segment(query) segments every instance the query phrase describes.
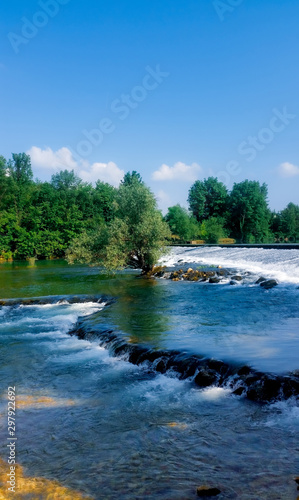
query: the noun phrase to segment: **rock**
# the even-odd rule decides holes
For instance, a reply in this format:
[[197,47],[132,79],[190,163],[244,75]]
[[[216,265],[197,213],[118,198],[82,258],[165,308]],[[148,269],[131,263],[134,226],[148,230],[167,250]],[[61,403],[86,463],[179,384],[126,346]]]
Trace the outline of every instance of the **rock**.
[[216,382],[217,378],[217,376],[215,372],[209,369],[201,369],[196,376],[194,380],[197,385],[201,387],[207,387],[211,385]]
[[238,282],[236,281],[231,280],[230,283],[230,285],[238,285]]
[[237,374],[241,376],[244,375],[249,375],[252,371],[250,367],[246,365],[243,366],[239,369],[237,373],[239,373]]
[[197,489],[197,496],[204,498],[205,497],[211,497],[219,495],[222,492],[217,488],[204,485],[203,486],[199,486]]
[[214,283],[212,284],[218,283],[222,280],[218,277],[212,277],[209,279],[209,283]]
[[281,387],[281,381],[279,377],[275,378],[273,377],[266,376],[252,384],[247,392],[247,396],[250,400],[263,402],[267,401],[268,402],[276,399],[279,395]]
[[190,267],[187,271],[187,273],[189,273],[193,272],[193,269],[191,268]]
[[241,281],[243,278],[243,277],[239,275],[235,275],[231,277],[231,280],[237,281]]
[[298,476],[294,478],[294,480],[299,486],[299,476]]
[[259,284],[267,280],[265,279],[267,278],[261,277],[260,277],[255,283],[255,284]]
[[267,280],[260,283],[260,286],[266,289],[270,289],[278,285],[278,282],[274,279],[269,279],[271,280]]
[[237,388],[232,392],[234,395],[240,396],[244,393],[245,389],[243,386],[241,386]]
[[229,274],[227,270],[223,269],[222,269],[218,271],[217,270],[217,275],[219,276],[223,276],[225,277]]

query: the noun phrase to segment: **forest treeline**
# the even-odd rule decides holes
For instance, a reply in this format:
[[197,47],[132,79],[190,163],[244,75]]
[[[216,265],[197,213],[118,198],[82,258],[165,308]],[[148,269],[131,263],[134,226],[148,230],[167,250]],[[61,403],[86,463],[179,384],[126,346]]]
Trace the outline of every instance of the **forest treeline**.
[[280,213],[271,212],[267,200],[267,186],[256,181],[245,181],[235,184],[230,192],[223,184],[213,177],[193,183],[188,195],[189,211],[178,204],[169,208],[165,218],[158,209],[156,200],[137,172],[127,173],[118,189],[98,180],[94,186],[81,180],[73,171],[64,170],[54,174],[49,182],[34,180],[29,156],[20,152],[8,160],[0,155],[0,256],[5,259],[52,258],[68,256],[69,261],[104,262],[111,268],[120,267],[134,262],[144,269],[149,268],[157,258],[160,246],[167,240],[175,239],[183,242],[200,239],[210,243],[217,243],[220,238],[234,238],[237,242],[256,243],[265,243],[277,241],[299,242],[299,206],[291,203]]

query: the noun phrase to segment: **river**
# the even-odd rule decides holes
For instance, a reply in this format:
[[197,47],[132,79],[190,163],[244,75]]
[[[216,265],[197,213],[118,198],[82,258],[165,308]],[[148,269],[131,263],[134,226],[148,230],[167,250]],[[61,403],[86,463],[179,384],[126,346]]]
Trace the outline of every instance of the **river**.
[[[26,263],[0,264],[1,299],[49,297],[40,303],[8,302],[0,308],[1,457],[0,462],[0,497],[11,498],[5,476],[8,472],[7,389],[15,386],[17,400],[16,419],[17,492],[15,498],[45,499],[50,498],[111,500],[118,499],[196,500],[196,486],[208,483],[221,489],[218,499],[291,500],[297,497],[294,476],[299,475],[298,446],[299,416],[298,401],[293,397],[268,404],[262,404],[234,395],[229,385],[215,384],[202,389],[195,385],[192,377],[181,379],[172,368],[163,373],[153,370],[147,362],[136,365],[129,362],[127,356],[112,352],[94,338],[84,339],[69,335],[79,319],[89,321],[102,331],[114,332],[129,345],[140,345],[155,350],[171,351],[217,359],[234,366],[248,365],[254,369],[279,375],[298,370],[299,324],[299,250],[174,248],[161,262],[170,266],[221,266],[244,275],[243,281],[234,287],[226,279],[218,284],[141,279],[133,270],[107,277],[97,269],[81,265],[69,266],[64,261],[40,261],[32,268]],[[254,282],[260,275],[278,279],[280,285],[270,290],[263,289]],[[83,294],[92,296],[83,302],[73,298]]]

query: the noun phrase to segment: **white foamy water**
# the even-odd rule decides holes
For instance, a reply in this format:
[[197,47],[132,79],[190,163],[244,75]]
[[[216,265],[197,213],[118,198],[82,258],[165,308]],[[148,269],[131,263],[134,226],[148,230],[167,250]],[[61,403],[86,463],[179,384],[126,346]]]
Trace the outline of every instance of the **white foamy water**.
[[224,267],[242,271],[249,271],[258,276],[262,275],[267,278],[274,278],[281,282],[299,284],[299,250],[295,250],[251,248],[232,248],[210,247],[172,247],[169,254],[160,259],[160,265],[173,266],[182,263],[194,263],[206,265],[220,265]]

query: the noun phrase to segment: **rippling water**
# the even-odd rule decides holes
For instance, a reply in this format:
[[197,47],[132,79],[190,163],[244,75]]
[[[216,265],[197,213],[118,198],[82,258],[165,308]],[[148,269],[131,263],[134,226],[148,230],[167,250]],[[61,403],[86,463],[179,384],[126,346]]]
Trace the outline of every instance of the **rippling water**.
[[[207,483],[221,488],[223,499],[296,499],[296,489],[293,477],[299,473],[298,452],[299,410],[296,402],[291,400],[263,406],[232,395],[228,389],[215,387],[199,390],[188,380],[183,381],[170,374],[165,375],[150,373],[145,367],[132,365],[123,359],[114,357],[95,343],[67,335],[79,317],[98,311],[99,322],[119,331],[130,341],[165,348],[177,348],[251,364],[259,368],[281,371],[298,369],[296,358],[298,351],[298,290],[293,282],[282,282],[274,289],[266,291],[249,283],[235,287],[225,284],[217,285],[161,280],[150,281],[137,278],[133,272],[114,277],[100,276],[97,269],[81,266],[69,267],[62,263],[39,262],[33,270],[23,265],[2,265],[0,271],[1,296],[9,298],[63,294],[96,293],[116,297],[116,302],[108,307],[97,303],[6,306],[0,309],[1,415],[1,466],[5,469],[7,461],[6,439],[7,435],[6,391],[8,385],[15,385],[19,399],[17,415],[17,455],[27,477],[49,479],[49,488],[54,488],[54,480],[71,491],[97,499],[157,499],[196,500],[196,486]],[[189,258],[190,252],[180,250],[170,256],[172,263]],[[199,264],[209,257],[197,254],[193,258]],[[216,253],[208,265],[220,263]],[[233,268],[243,268],[235,258]],[[1,485],[0,492],[6,494],[6,485]],[[38,498],[47,498],[48,493],[44,491]]]

